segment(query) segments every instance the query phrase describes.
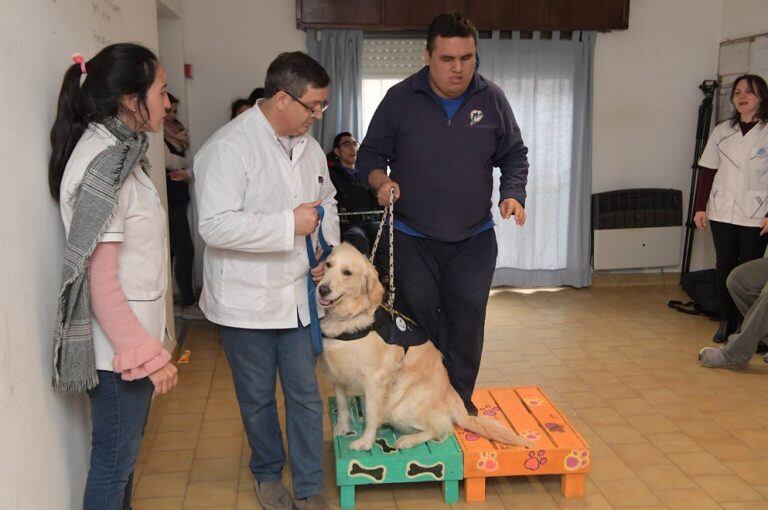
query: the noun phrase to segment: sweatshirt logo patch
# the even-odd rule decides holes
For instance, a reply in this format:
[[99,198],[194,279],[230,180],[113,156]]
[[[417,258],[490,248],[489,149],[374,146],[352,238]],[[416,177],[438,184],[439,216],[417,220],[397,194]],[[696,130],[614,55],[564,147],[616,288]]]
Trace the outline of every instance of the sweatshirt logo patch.
[[469,114],[470,120],[470,124],[471,126],[477,124],[483,120],[484,116],[483,111],[479,110],[471,110]]

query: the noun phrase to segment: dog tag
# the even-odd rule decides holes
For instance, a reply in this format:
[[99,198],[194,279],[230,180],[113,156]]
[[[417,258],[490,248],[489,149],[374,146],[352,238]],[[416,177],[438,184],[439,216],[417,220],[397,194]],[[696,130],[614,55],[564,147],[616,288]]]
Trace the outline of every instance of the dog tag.
[[396,316],[395,320],[395,324],[398,330],[402,332],[405,332],[407,328],[405,321],[401,316]]

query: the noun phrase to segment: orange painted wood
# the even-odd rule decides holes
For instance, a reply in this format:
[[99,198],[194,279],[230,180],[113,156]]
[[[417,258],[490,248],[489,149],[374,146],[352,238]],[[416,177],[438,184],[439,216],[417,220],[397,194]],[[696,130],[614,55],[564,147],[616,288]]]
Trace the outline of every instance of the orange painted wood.
[[485,500],[485,485],[486,477],[480,477],[478,478],[466,478],[464,483],[466,502],[481,502]]
[[468,501],[483,501],[485,497],[485,478],[493,476],[528,476],[558,474],[563,475],[562,492],[565,497],[577,497],[583,495],[585,475],[590,470],[591,456],[587,443],[559,411],[539,387],[508,387],[504,388],[486,388],[476,390],[472,400],[478,408],[478,415],[498,420],[533,442],[531,448],[526,448],[498,443],[456,427],[456,436],[464,455],[465,492]]
[[562,476],[561,485],[561,493],[567,498],[580,497],[584,495],[585,480],[586,474],[566,474]]

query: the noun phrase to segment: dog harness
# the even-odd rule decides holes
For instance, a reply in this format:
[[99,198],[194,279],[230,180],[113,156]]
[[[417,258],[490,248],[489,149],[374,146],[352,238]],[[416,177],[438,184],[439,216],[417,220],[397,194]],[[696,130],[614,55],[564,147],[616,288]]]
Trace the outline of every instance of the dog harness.
[[383,307],[379,307],[374,314],[374,322],[367,327],[361,330],[342,334],[330,339],[349,341],[357,340],[365,337],[373,330],[388,344],[402,347],[406,353],[410,347],[421,345],[429,341],[429,337],[427,333],[412,320],[395,311],[390,312],[389,310]]

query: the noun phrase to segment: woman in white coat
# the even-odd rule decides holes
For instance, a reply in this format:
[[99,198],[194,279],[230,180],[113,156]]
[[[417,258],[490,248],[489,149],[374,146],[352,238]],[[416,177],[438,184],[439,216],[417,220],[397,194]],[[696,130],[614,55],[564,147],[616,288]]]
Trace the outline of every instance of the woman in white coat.
[[83,510],[115,510],[131,508],[131,490],[133,475],[152,396],[168,392],[177,382],[177,372],[164,341],[168,335],[165,326],[165,297],[168,279],[168,238],[165,212],[148,172],[146,132],[160,132],[168,102],[165,71],[151,51],[141,46],[126,43],[109,45],[88,61],[78,54],[64,76],[56,119],[51,131],[52,152],[49,167],[49,184],[52,197],[59,202],[66,238],[54,336],[53,385],[62,392],[88,392],[92,424],[90,465],[83,497]]
[[763,256],[768,241],[768,183],[768,87],[763,79],[756,75],[742,75],[734,82],[730,97],[734,110],[732,117],[714,127],[699,163],[700,172],[697,188],[694,222],[700,230],[711,226],[716,255],[716,285],[721,321],[713,340],[718,343],[726,343],[729,335],[737,331],[740,315],[726,288],[727,277],[736,266]]

